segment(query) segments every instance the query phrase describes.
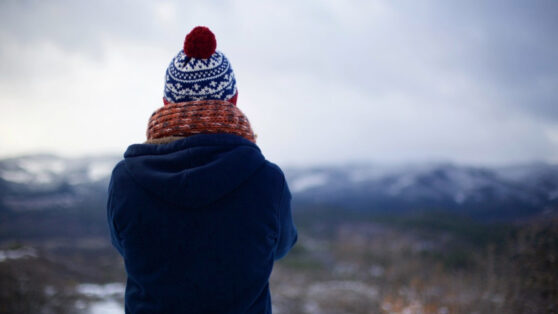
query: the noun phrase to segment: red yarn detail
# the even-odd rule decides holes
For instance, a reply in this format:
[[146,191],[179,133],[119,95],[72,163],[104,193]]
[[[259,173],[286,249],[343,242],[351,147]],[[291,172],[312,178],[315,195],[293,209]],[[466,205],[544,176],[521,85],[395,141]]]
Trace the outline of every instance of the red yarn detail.
[[238,90],[237,93],[230,99],[226,101],[228,101],[232,103],[236,106],[238,97]]
[[197,26],[186,36],[184,44],[184,52],[187,56],[198,59],[207,59],[211,57],[215,51],[217,46],[217,43],[214,35],[209,28],[202,26]]

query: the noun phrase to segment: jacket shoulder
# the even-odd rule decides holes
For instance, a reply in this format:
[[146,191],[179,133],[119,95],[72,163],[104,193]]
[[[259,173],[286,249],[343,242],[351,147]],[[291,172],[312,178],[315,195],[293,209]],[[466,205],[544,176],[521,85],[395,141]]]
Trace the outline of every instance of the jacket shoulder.
[[115,165],[111,173],[111,182],[120,177],[128,175],[127,174],[127,172],[124,159],[122,159]]
[[282,188],[283,185],[286,180],[285,177],[284,173],[280,167],[276,164],[270,161],[266,160],[265,163],[265,169],[269,176],[273,179],[275,183],[279,185],[279,188]]
[[286,181],[284,173],[280,167],[274,163],[266,160],[258,172],[257,179],[260,183],[263,194],[267,195],[273,203],[274,207],[278,207],[281,200],[282,191],[286,185]]
[[120,190],[123,188],[129,188],[130,182],[131,177],[127,168],[125,164],[125,160],[123,159],[118,162],[114,167],[111,174],[109,186],[109,193],[116,190]]
[[265,162],[267,167],[277,176],[282,179],[286,178],[285,177],[283,170],[276,164],[270,161],[266,160]]
[[115,177],[121,176],[127,174],[127,172],[124,159],[123,159],[119,161],[114,167],[111,174],[111,177]]

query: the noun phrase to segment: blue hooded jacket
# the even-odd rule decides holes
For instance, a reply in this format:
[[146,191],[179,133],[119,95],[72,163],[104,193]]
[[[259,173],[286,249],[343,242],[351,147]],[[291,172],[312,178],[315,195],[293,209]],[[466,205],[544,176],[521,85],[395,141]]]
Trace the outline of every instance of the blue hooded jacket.
[[271,313],[269,279],[274,261],[284,256],[297,240],[297,232],[292,220],[290,204],[291,197],[284,175],[279,167],[265,159],[256,145],[240,136],[229,134],[199,134],[164,144],[134,144],[128,147],[123,159],[114,167],[110,183],[107,213],[112,242],[123,257],[128,277],[125,296],[125,313]]

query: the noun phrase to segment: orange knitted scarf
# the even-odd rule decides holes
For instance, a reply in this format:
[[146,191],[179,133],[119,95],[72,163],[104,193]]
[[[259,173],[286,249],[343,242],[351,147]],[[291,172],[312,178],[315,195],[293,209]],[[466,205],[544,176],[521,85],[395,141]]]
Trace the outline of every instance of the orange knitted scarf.
[[247,117],[233,104],[227,101],[215,100],[201,100],[179,103],[170,103],[165,105],[154,112],[151,116],[149,120],[147,132],[147,139],[150,140],[168,137],[186,137],[192,135],[206,133],[224,133],[235,134],[243,137],[250,141],[255,143],[255,137]]

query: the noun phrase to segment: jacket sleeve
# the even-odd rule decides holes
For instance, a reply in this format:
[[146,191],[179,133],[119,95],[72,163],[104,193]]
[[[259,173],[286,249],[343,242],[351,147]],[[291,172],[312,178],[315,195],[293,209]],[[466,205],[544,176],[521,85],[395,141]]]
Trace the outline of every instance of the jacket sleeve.
[[282,193],[277,214],[279,225],[279,231],[277,243],[276,245],[274,259],[277,260],[285,256],[294,245],[298,239],[297,231],[292,218],[291,205],[291,194],[286,181],[283,176],[283,182]]
[[108,192],[107,209],[107,219],[110,233],[111,241],[113,245],[118,251],[120,255],[124,256],[124,251],[119,238],[114,219],[114,188],[115,190],[114,183],[114,171],[109,184]]

